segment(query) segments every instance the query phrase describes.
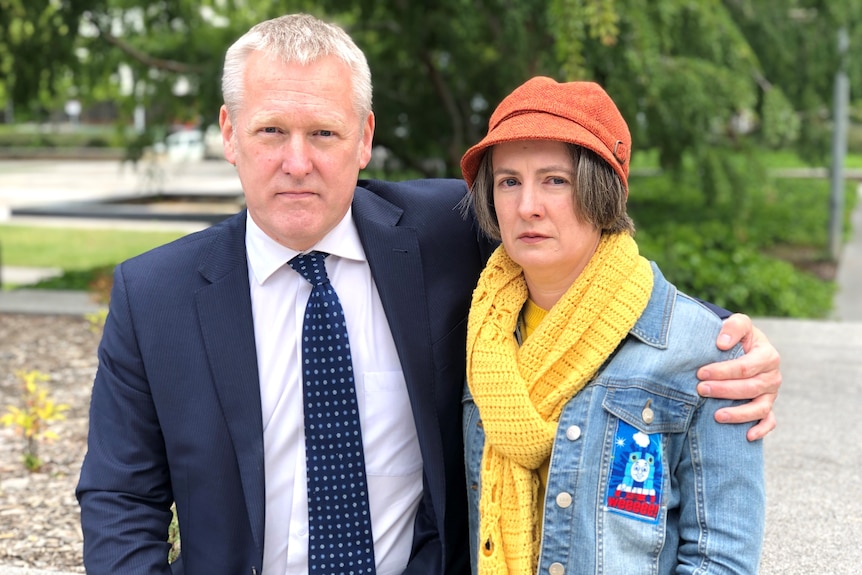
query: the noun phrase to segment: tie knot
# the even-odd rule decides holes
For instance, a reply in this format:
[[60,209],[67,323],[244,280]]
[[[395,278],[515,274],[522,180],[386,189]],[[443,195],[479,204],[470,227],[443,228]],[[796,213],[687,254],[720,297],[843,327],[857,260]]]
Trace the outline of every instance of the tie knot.
[[288,262],[291,267],[310,283],[314,286],[322,285],[329,282],[324,262],[325,258],[330,254],[318,251],[314,251],[307,254],[301,254],[293,258]]

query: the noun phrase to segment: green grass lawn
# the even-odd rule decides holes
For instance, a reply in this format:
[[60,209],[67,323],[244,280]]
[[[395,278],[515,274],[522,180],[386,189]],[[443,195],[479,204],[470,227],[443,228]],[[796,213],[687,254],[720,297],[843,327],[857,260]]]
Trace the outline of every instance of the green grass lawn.
[[4,224],[0,228],[0,255],[3,265],[30,267],[55,267],[71,272],[81,272],[97,268],[111,267],[128,258],[185,235],[183,231],[141,231],[137,230],[61,228]]

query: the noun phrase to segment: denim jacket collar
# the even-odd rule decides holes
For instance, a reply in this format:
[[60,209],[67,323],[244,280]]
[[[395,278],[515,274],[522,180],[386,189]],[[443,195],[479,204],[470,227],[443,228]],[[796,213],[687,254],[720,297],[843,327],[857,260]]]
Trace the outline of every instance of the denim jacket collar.
[[675,286],[665,280],[661,272],[654,262],[651,262],[654,278],[652,291],[648,305],[629,333],[644,343],[658,349],[664,349],[668,348],[669,327],[672,319],[677,290]]

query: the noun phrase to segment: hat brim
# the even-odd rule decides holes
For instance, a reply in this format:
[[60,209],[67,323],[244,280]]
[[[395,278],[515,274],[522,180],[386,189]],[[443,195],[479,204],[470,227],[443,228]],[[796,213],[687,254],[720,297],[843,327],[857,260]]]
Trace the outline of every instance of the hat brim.
[[515,115],[505,119],[494,127],[482,140],[470,148],[461,159],[462,176],[471,190],[481,162],[488,149],[494,145],[508,142],[530,140],[546,140],[559,141],[574,144],[591,150],[600,156],[617,172],[625,186],[627,187],[627,174],[607,146],[589,130],[569,119],[545,112],[531,111]]

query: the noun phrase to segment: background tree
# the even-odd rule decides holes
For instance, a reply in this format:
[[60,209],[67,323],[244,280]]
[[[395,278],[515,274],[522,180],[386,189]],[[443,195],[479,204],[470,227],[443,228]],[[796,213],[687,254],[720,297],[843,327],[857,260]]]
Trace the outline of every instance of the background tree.
[[[760,163],[763,149],[794,149],[815,164],[826,164],[832,125],[832,83],[839,62],[835,36],[840,25],[849,32],[852,55],[862,44],[862,4],[855,0],[654,0],[648,2],[590,0],[296,0],[278,3],[251,0],[0,0],[0,105],[23,119],[44,121],[43,110],[60,109],[67,98],[80,99],[85,107],[108,103],[117,109],[119,134],[133,134],[129,147],[142,146],[158,135],[131,131],[135,109],[147,110],[147,128],[165,131],[178,124],[205,126],[215,122],[221,101],[219,81],[225,49],[255,22],[289,12],[306,11],[342,24],[367,54],[374,78],[375,143],[385,150],[384,177],[458,176],[462,151],[485,134],[489,113],[504,96],[532,75],[543,74],[561,81],[594,80],[604,85],[620,107],[633,132],[635,161],[644,156],[661,168],[656,178],[633,177],[630,204],[643,254],[660,262],[668,277],[686,291],[732,309],[743,309],[753,314],[793,315],[822,314],[831,300],[829,287],[763,252],[773,245],[812,245],[819,223],[808,217],[818,196],[806,190],[790,209],[776,210],[777,185]],[[848,58],[852,94],[862,89],[862,62]]]
[[323,3],[329,11],[342,13],[353,6],[351,32],[366,52],[374,76],[377,123],[375,141],[389,150],[401,165],[425,175],[460,176],[459,161],[465,149],[485,134],[489,112],[506,93],[530,76],[548,70],[554,63],[553,42],[546,25],[546,2],[533,0],[513,1],[489,0],[441,0],[430,5],[402,0],[363,0],[359,2],[338,0]]
[[0,0],[0,103],[10,117],[16,104],[32,111],[50,106],[59,88],[71,89],[75,76],[82,70],[74,50],[79,38],[78,32],[82,14],[86,11],[97,6],[101,0],[65,0],[61,2],[49,0]]
[[[783,110],[773,110],[769,99],[763,100],[763,113],[777,115],[778,119],[798,122],[800,129],[799,138],[794,142],[797,150],[811,162],[823,164],[830,149],[834,76],[840,65],[837,47],[837,32],[840,27],[845,27],[850,35],[851,54],[862,46],[862,4],[849,0],[830,1],[782,2],[775,6],[770,3],[738,0],[727,4],[731,14],[761,65],[761,72],[757,79],[767,96],[775,91],[774,87],[779,87],[788,100],[794,117]],[[850,57],[847,62],[852,94],[859,94],[862,89],[862,59]],[[765,131],[763,135],[767,143],[777,146],[787,143],[783,135]]]
[[82,19],[83,35],[79,49],[87,75],[81,78],[81,87],[96,100],[112,99],[118,104],[122,122],[128,124],[135,108],[142,107],[147,110],[147,125],[165,127],[177,124],[207,124],[216,121],[220,100],[220,74],[225,50],[231,42],[261,17],[266,18],[273,9],[271,4],[253,0],[243,3],[248,8],[243,9],[234,2],[175,0],[143,3],[138,0],[103,0],[107,3],[100,10],[87,12]]
[[[485,133],[489,112],[509,91],[532,75],[543,74],[560,80],[589,79],[602,83],[620,105],[634,132],[635,150],[657,149],[662,167],[676,170],[687,157],[696,164],[704,194],[712,199],[744,189],[728,155],[752,146],[799,144],[805,149],[821,151],[829,128],[832,74],[836,66],[835,31],[840,23],[857,39],[860,4],[851,0],[759,2],[752,0],[660,0],[634,4],[621,0],[441,0],[431,3],[402,0],[331,0],[273,3],[260,0],[162,0],[146,4],[136,0],[0,0],[0,99],[26,110],[35,104],[75,97],[87,102],[114,101],[126,125],[137,105],[147,108],[149,125],[214,122],[220,102],[220,69],[225,48],[254,22],[286,12],[309,11],[344,24],[368,55],[375,81],[375,108],[378,117],[377,144],[387,148],[395,166],[426,175],[459,175],[458,160],[465,149]],[[862,74],[850,73],[856,88]]]

